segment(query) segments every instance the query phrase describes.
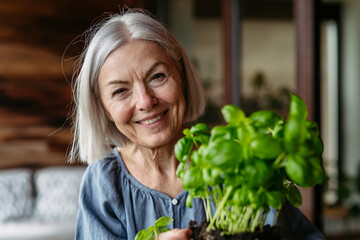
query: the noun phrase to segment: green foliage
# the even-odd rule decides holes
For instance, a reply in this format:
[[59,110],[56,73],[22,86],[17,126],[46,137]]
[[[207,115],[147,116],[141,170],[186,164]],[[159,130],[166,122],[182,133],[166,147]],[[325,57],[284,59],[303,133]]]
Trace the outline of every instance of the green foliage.
[[161,217],[155,221],[154,225],[140,231],[139,231],[135,237],[135,240],[150,240],[154,239],[154,236],[157,240],[159,239],[159,235],[162,231],[163,232],[169,231],[169,229],[165,227],[172,223],[173,221],[173,219],[169,217]]
[[[175,146],[175,154],[180,163],[176,174],[182,179],[184,187],[189,193],[186,206],[190,207],[194,197],[203,199],[207,218],[209,222],[208,230],[216,228],[222,229],[226,233],[233,233],[247,231],[253,231],[258,227],[262,228],[271,206],[279,211],[286,199],[296,206],[300,206],[302,201],[301,196],[297,186],[308,187],[321,183],[324,179],[324,173],[321,163],[321,156],[323,148],[316,122],[306,121],[307,113],[306,106],[302,99],[295,94],[291,94],[290,108],[287,121],[273,111],[258,111],[247,117],[241,108],[231,105],[227,105],[220,109],[227,124],[223,126],[216,126],[211,129],[204,124],[201,123],[183,131],[185,136],[178,141]],[[216,210],[213,216],[210,207],[210,200],[215,204]]]

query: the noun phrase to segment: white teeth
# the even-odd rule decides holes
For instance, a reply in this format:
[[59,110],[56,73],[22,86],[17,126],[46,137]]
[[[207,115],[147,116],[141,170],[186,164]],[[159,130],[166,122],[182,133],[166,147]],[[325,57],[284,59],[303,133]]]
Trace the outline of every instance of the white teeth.
[[140,121],[140,124],[147,124],[145,125],[153,123],[161,119],[161,115],[159,115],[159,116],[155,118],[142,121]]

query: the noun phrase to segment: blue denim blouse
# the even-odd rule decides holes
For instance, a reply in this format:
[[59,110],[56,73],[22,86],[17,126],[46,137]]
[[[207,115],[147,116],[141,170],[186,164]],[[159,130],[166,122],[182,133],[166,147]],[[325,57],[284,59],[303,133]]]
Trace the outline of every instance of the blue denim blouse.
[[[191,219],[201,223],[205,218],[203,203],[201,199],[193,199],[193,208],[186,207],[187,192],[183,191],[176,197],[172,198],[163,193],[146,187],[133,178],[126,168],[118,151],[114,149],[111,154],[104,159],[96,162],[88,167],[83,177],[80,191],[77,223],[75,240],[133,240],[137,232],[154,224],[157,219],[163,216],[173,217],[174,221],[169,227],[170,229],[177,228],[187,228]],[[281,225],[282,233],[288,236],[294,235],[295,239],[324,239],[320,232],[302,215],[300,211],[289,204],[286,204],[280,214],[278,220]],[[272,209],[268,215],[266,223],[271,224],[276,215],[276,210]]]

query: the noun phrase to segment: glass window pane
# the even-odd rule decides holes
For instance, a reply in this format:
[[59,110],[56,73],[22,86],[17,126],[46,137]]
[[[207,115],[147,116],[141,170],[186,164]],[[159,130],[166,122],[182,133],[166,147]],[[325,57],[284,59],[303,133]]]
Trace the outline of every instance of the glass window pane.
[[285,117],[287,114],[289,98],[289,91],[294,91],[295,87],[295,51],[294,24],[291,15],[287,16],[284,11],[292,11],[292,6],[291,1],[284,1],[284,7],[273,7],[267,11],[272,11],[270,16],[260,11],[258,13],[253,9],[262,9],[265,7],[260,4],[254,6],[245,4],[240,6],[241,10],[241,51],[240,69],[242,81],[241,84],[241,104],[245,111],[249,114],[255,111],[265,109],[277,111]]
[[221,19],[219,6],[221,6],[220,0],[206,2],[209,9],[215,9],[219,10],[207,12],[200,9],[201,5],[201,1],[185,0],[172,0],[168,2],[169,11],[168,18],[169,23],[168,25],[170,30],[181,43],[192,60],[197,70],[206,92],[207,101],[207,105],[204,116],[199,119],[200,122],[204,122],[210,125],[219,124],[222,120],[220,109],[223,103],[222,62],[222,58]]

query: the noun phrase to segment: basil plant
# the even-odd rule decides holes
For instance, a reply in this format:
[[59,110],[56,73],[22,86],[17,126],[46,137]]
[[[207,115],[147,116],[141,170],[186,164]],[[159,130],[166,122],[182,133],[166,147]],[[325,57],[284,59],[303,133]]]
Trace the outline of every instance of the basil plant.
[[[323,149],[322,141],[319,136],[318,126],[315,122],[306,120],[307,116],[306,105],[298,95],[291,94],[289,114],[286,120],[273,111],[257,111],[247,117],[239,107],[227,105],[220,109],[227,125],[221,125],[210,128],[201,122],[188,129],[183,129],[184,136],[175,144],[175,155],[180,163],[177,169],[177,176],[182,179],[184,189],[189,192],[186,206],[191,207],[193,198],[202,198],[209,224],[207,230],[220,229],[226,234],[250,231],[263,227],[268,213],[271,207],[280,210],[286,199],[296,207],[302,205],[302,199],[298,187],[309,187],[324,182],[324,172],[321,163],[321,156]],[[212,214],[211,207],[211,201],[216,209]]]

